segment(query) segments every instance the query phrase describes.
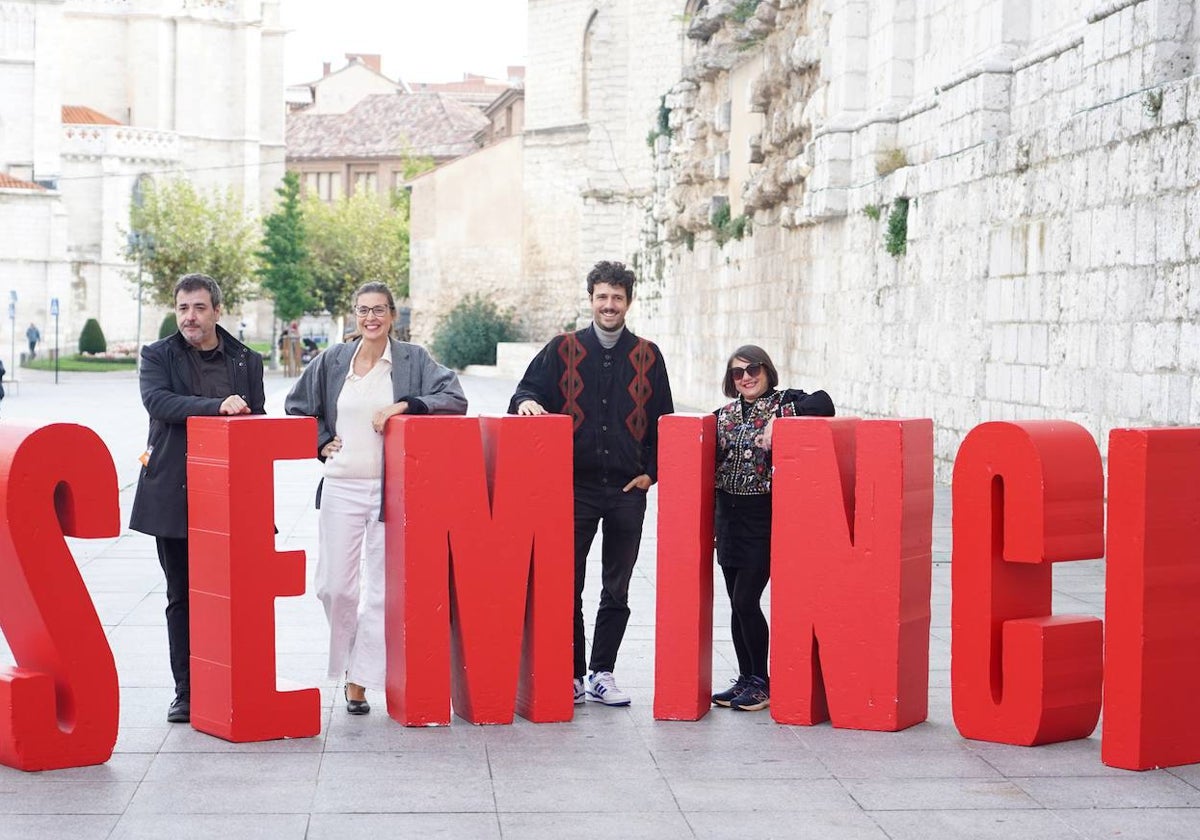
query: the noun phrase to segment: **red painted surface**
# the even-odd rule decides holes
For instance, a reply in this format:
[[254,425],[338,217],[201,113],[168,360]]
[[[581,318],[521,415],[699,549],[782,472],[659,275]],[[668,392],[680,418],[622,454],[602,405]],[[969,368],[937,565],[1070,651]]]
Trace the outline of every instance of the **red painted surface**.
[[1082,427],[1065,421],[988,422],[969,432],[958,452],[953,476],[952,639],[951,676],[954,720],[959,731],[966,738],[1022,745],[1033,745],[1086,737],[1094,730],[1101,709],[1102,621],[1090,616],[1053,616],[1051,607],[1052,563],[1103,556],[1103,478],[1099,451],[1091,435]]
[[712,684],[714,513],[714,476],[717,426],[713,414],[697,415],[677,414],[665,416],[659,420],[657,553],[655,647],[654,718],[660,720],[699,720],[711,707]]
[[320,696],[317,688],[279,690],[276,679],[274,605],[275,597],[303,595],[305,588],[305,552],[299,551],[278,552],[275,548],[274,505],[274,461],[311,458],[317,430],[313,418],[193,417],[188,419],[189,572],[191,636],[191,723],[196,729],[236,743],[320,734]]
[[885,731],[899,730],[923,721],[927,714],[933,486],[932,422],[926,419],[865,421],[852,418],[782,418],[774,425],[771,629],[771,712],[776,722],[809,725],[829,719],[837,727]]
[[515,711],[533,722],[569,721],[573,714],[571,683],[573,580],[572,426],[570,417],[396,417],[385,429],[385,517],[387,532],[387,694],[389,715],[408,726],[449,724],[451,695],[455,713],[474,724],[511,723]]
[[63,537],[101,538],[117,536],[120,531],[117,480],[112,458],[97,434],[82,426],[58,424],[32,429],[4,424],[0,431],[0,623],[17,667],[0,667],[0,763],[23,770],[46,770],[100,764],[110,759],[118,733],[119,691],[114,660],[91,599]]
[[1106,574],[1104,717],[1101,757],[1106,765],[1135,770],[1200,762],[1200,731],[1195,701],[1200,695],[1200,459],[1200,429],[1194,428],[1113,430],[1109,444],[1109,532]]

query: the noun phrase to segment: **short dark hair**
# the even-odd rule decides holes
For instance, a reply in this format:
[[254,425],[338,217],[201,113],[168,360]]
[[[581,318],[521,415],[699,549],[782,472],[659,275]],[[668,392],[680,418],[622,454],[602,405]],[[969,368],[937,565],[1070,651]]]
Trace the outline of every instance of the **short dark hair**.
[[590,297],[592,295],[596,284],[603,283],[621,287],[625,290],[628,300],[632,301],[634,296],[633,288],[636,281],[635,274],[620,261],[602,261],[595,264],[587,276],[587,291]]
[[723,394],[730,398],[736,398],[738,394],[730,369],[735,359],[743,359],[750,364],[761,364],[767,372],[768,382],[768,388],[774,388],[778,386],[779,378],[777,370],[767,352],[757,345],[744,345],[737,348],[730,356],[727,361],[723,381]]
[[198,272],[181,276],[175,285],[173,293],[173,300],[176,300],[180,291],[190,292],[204,290],[209,291],[211,303],[214,309],[221,307],[222,295],[220,287],[212,277]]

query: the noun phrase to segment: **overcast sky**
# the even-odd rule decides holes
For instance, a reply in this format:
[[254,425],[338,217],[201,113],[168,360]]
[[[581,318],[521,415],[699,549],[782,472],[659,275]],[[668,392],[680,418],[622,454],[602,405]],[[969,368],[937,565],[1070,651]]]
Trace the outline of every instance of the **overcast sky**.
[[381,53],[384,74],[392,78],[400,77],[407,81],[455,81],[468,71],[504,78],[506,66],[526,63],[526,0],[282,0],[281,9],[284,25],[291,30],[286,39],[285,82],[291,85],[320,77],[323,61],[331,61],[335,70],[345,65],[344,53]]

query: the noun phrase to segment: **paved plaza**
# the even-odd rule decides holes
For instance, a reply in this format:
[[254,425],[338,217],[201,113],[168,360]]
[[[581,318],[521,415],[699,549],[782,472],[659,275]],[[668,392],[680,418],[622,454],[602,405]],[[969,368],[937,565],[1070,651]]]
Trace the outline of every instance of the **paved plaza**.
[[[313,594],[277,601],[278,676],[323,690],[323,730],[316,738],[235,745],[164,720],[172,693],[163,616],[164,586],[151,538],[125,530],[118,539],[70,541],[116,657],[121,687],[120,733],[114,756],[104,766],[31,774],[0,767],[0,838],[93,840],[103,838],[424,838],[812,838],[816,840],[933,840],[941,838],[1132,838],[1193,840],[1200,835],[1200,765],[1142,773],[1110,769],[1101,764],[1099,737],[1041,748],[1022,748],[965,741],[953,729],[949,685],[949,490],[939,487],[935,516],[929,721],[900,733],[879,733],[777,725],[767,714],[713,710],[699,722],[655,722],[652,717],[655,580],[654,493],[631,597],[633,614],[616,673],[635,700],[630,708],[579,707],[570,723],[476,727],[456,718],[450,727],[408,730],[386,717],[382,695],[372,694],[375,709],[365,717],[347,716],[333,681],[325,679],[326,629],[321,608]],[[114,456],[121,489],[122,524],[126,524],[147,424],[133,374],[64,374],[56,386],[51,375],[22,370],[19,392],[0,403],[3,422],[80,422],[98,431]],[[282,462],[275,473],[279,548],[307,550],[310,578],[315,563],[317,462]],[[1055,612],[1103,615],[1103,562],[1062,563],[1055,569]],[[514,382],[464,376],[473,414],[503,412]],[[721,685],[734,673],[727,604],[717,595],[713,678]],[[291,380],[267,374],[268,413],[278,415]],[[591,615],[598,597],[598,556],[584,600]],[[0,663],[13,660],[0,640]]]

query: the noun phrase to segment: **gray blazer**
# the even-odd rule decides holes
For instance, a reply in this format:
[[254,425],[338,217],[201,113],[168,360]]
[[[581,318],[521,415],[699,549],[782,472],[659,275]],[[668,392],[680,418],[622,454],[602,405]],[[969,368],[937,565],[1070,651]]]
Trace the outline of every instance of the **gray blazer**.
[[[395,402],[407,401],[409,414],[466,414],[467,401],[455,372],[439,363],[421,346],[391,339],[393,398]],[[358,340],[330,346],[307,366],[285,400],[285,412],[290,415],[316,417],[318,430],[316,443],[317,457],[323,459],[319,452],[336,436],[337,420],[337,401],[350,369],[350,364],[358,345]]]

